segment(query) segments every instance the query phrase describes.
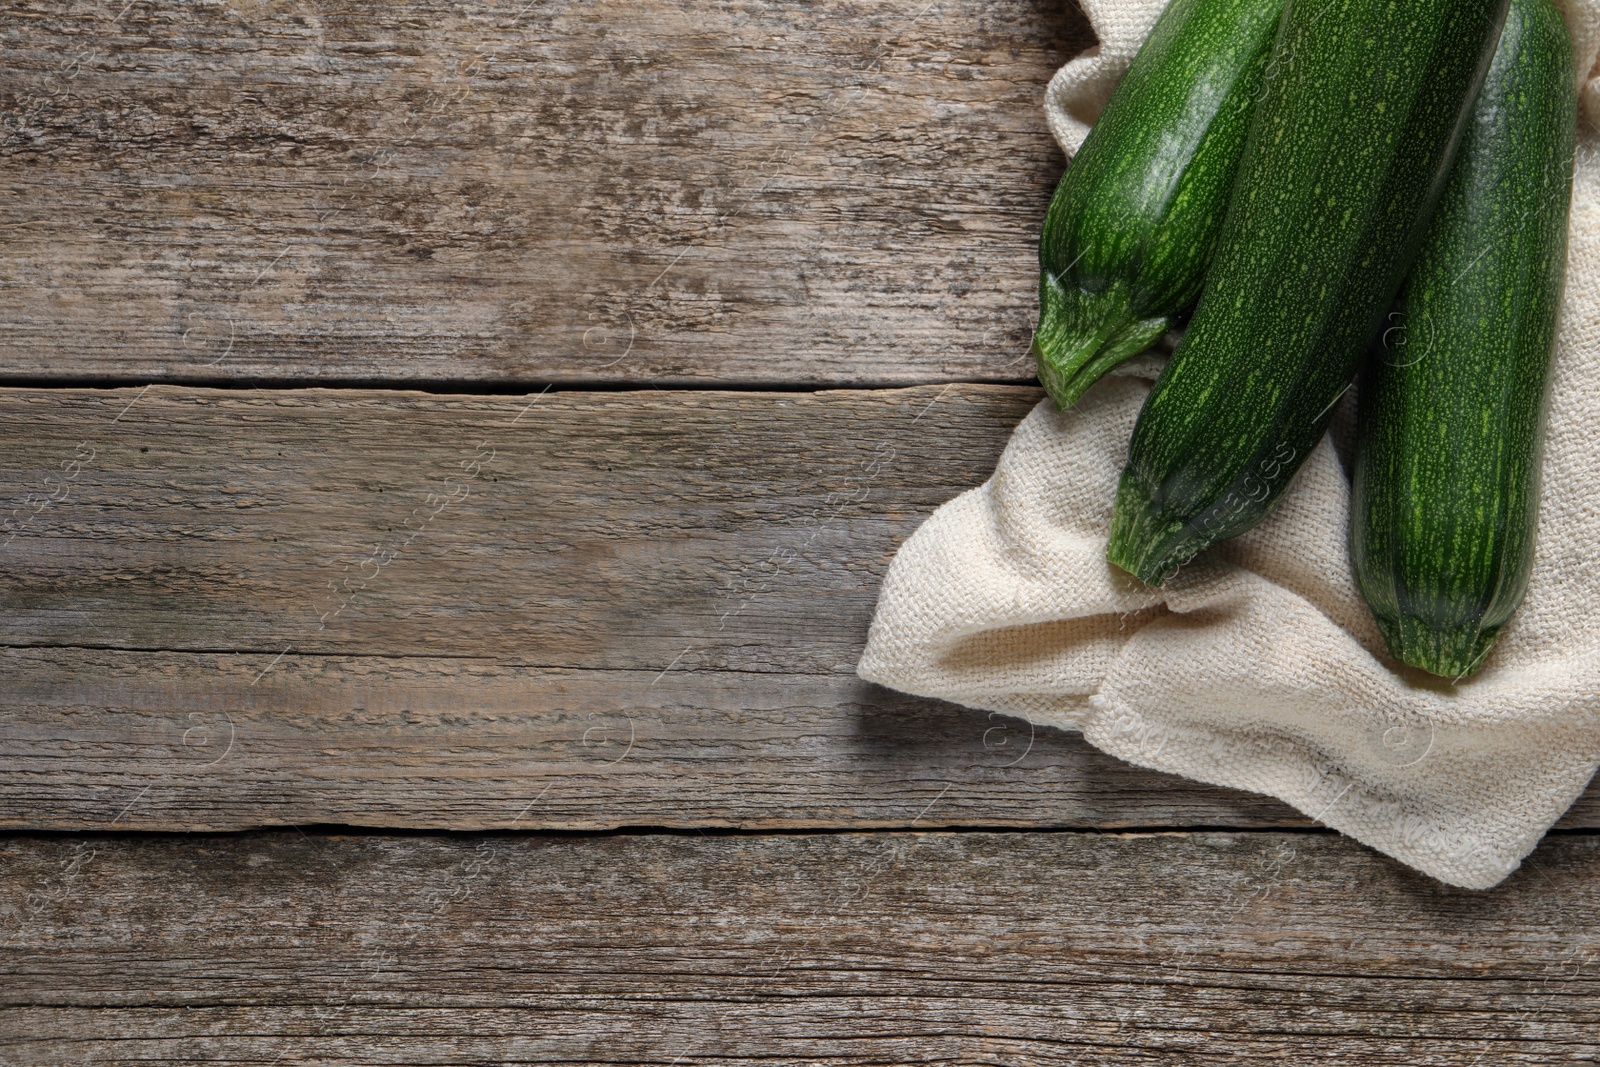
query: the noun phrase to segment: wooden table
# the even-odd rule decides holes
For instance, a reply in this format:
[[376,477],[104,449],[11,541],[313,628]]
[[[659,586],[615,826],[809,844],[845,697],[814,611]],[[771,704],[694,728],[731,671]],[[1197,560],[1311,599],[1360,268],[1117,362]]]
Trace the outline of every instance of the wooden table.
[[1028,357],[1036,227],[1063,162],[1039,113],[1044,82],[1093,37],[1079,12],[1054,0],[729,2],[115,0],[107,4],[18,1],[1,17],[1,428],[0,633],[0,1064],[479,1064],[1539,1064],[1600,1062],[1600,807],[1591,792],[1507,884],[1484,894],[1444,888],[1267,800],[1122,766],[1068,735],[863,684],[852,670],[895,547],[940,503],[986,478],[1016,421],[1039,399]]

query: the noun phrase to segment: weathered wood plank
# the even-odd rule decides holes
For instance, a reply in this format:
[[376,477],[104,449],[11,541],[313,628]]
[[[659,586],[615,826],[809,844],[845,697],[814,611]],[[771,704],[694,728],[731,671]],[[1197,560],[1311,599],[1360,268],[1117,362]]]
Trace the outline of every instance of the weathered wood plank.
[[[224,829],[293,822],[448,828],[675,826],[1300,826],[1305,820],[1278,803],[1132,769],[1094,753],[1074,737],[870,687],[852,676],[881,578],[896,547],[936,505],[986,478],[1013,425],[1039,396],[1031,389],[958,385],[867,393],[555,393],[529,398],[342,391],[24,390],[0,392],[9,540],[0,549],[0,814],[0,825],[37,828]],[[1596,794],[1589,795],[1566,824],[1600,826]]]
[[1037,227],[1062,162],[1039,110],[1044,86],[1057,65],[1093,41],[1085,18],[1062,0],[971,3],[774,0],[729,4],[406,0],[378,5],[350,0],[85,3],[24,0],[1,25],[0,314],[0,375],[28,378],[455,380],[855,383],[1029,379]]
[[267,656],[99,653],[78,650],[8,650],[0,656],[0,766],[0,826],[64,829],[230,829],[268,824],[340,823],[381,827],[606,829],[624,826],[725,827],[1302,825],[1304,820],[1277,802],[1127,767],[1066,734],[884,690],[845,676],[703,671],[646,672],[525,669],[451,660],[286,657],[260,685],[250,685]]
[[0,645],[264,653],[258,671],[277,653],[457,657],[541,667],[850,673],[884,572],[896,546],[938,504],[987,478],[1013,427],[1041,395],[1030,388],[958,386],[863,392],[758,393],[640,391],[483,397],[354,390],[0,390],[6,454],[0,460],[0,540],[4,577]]
[[228,829],[267,823],[337,822],[451,828],[529,826],[592,829],[641,824],[771,826],[946,824],[1174,825],[1299,822],[1281,805],[1125,768],[1068,737],[869,687],[852,676],[882,574],[896,546],[936,504],[986,477],[1012,426],[1039,396],[1033,390],[964,386],[875,393],[747,394],[645,392],[450,398],[403,393],[35,390],[0,393],[14,536],[1,552],[0,691],[0,824],[52,828]]
[[[220,830],[266,825],[336,823],[376,827],[597,830],[633,826],[767,828],[954,826],[1076,827],[1305,826],[1308,820],[1276,801],[1134,768],[1097,752],[1074,735],[885,690],[846,676],[710,671],[643,672],[533,669],[455,660],[287,656],[257,685],[264,656],[98,652],[78,649],[0,650],[0,827],[61,829]],[[1562,820],[1563,827],[1600,826],[1600,792],[1591,789]]]
[[439,1063],[1210,1064],[1309,1062],[1403,1067],[1596,1062],[1600,1046],[1600,839],[1568,835],[1545,842],[1520,874],[1488,894],[1444,888],[1331,834],[1221,833],[1131,836],[1066,833],[428,838],[304,836],[282,832],[221,839],[8,839],[2,844],[5,1062]]

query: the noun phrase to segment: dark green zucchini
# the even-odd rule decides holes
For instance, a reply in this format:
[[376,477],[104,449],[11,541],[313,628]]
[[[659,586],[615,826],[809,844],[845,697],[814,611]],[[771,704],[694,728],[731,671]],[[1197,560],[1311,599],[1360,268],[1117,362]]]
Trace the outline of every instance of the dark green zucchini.
[[1065,409],[1110,368],[1151,346],[1196,299],[1225,214],[1231,184],[1246,137],[1250,114],[1285,0],[1173,0],[1163,12],[1058,185],[1047,213],[1040,241],[1040,320],[1032,344],[1041,381],[1054,401]]
[[1477,670],[1522,599],[1532,563],[1547,379],[1564,281],[1576,122],[1576,94],[1571,41],[1560,15],[1547,0],[1511,0],[1509,16],[1436,214],[1398,305],[1397,327],[1373,353],[1361,380],[1351,523],[1351,551],[1355,574],[1393,656],[1439,676],[1461,677]]
[[1435,203],[1503,22],[1506,0],[1291,0],[1266,73],[1264,96],[1256,109],[1222,236],[1187,333],[1142,407],[1118,489],[1108,553],[1111,561],[1149,582],[1160,582],[1208,544],[1239,534],[1262,520],[1321,436],[1337,398],[1348,386],[1405,273]]

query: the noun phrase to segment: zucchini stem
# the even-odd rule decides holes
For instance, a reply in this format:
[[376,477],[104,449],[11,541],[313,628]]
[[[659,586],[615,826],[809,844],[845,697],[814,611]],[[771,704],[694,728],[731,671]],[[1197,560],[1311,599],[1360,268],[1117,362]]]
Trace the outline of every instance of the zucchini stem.
[[1210,540],[1187,520],[1156,505],[1149,490],[1133,470],[1125,469],[1119,481],[1107,551],[1110,562],[1152,586],[1159,586],[1208,545]]
[[1170,316],[1140,318],[1133,309],[1127,283],[1119,281],[1098,293],[1064,285],[1056,278],[1044,273],[1040,288],[1041,317],[1031,345],[1041,383],[1058,408],[1065,409],[1073,405],[1094,382],[1118,365],[1148,348],[1172,326]]

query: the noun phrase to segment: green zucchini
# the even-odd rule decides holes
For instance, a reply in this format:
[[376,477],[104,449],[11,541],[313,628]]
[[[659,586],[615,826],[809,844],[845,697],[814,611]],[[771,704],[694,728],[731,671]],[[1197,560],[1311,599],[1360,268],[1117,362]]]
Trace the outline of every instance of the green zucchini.
[[1435,203],[1504,18],[1506,0],[1291,0],[1273,49],[1219,245],[1186,335],[1151,391],[1138,417],[1115,501],[1108,554],[1112,562],[1150,583],[1159,583],[1206,546],[1247,530],[1264,518],[1320,437],[1399,287]]
[[1173,0],[1163,12],[1060,181],[1046,215],[1040,242],[1040,316],[1032,347],[1042,384],[1059,407],[1068,407],[1106,371],[1150,346],[1195,302],[1225,214],[1231,184],[1246,137],[1251,109],[1286,0]]
[[1576,97],[1572,44],[1561,16],[1547,0],[1514,0],[1436,215],[1397,306],[1397,326],[1374,351],[1361,378],[1350,534],[1354,574],[1394,658],[1437,675],[1458,678],[1477,671],[1523,597],[1532,563],[1547,379],[1564,281],[1576,122]]

